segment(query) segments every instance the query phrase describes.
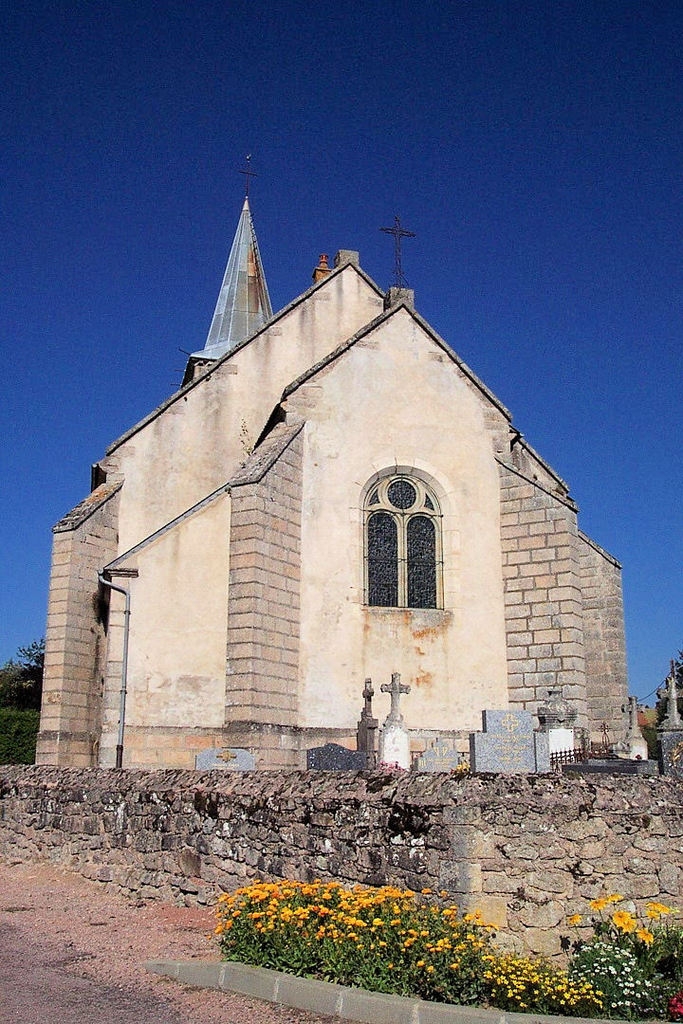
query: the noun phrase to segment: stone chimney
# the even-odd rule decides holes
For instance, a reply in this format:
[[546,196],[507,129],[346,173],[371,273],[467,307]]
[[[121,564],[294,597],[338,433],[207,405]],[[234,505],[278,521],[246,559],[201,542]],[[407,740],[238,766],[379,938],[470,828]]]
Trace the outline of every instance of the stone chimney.
[[313,272],[312,277],[313,282],[316,283],[331,273],[331,269],[328,264],[328,254],[321,254],[319,258],[319,262]]
[[384,307],[385,311],[401,303],[405,304],[409,309],[414,310],[415,306],[414,290],[408,288],[391,286],[385,294],[384,301]]
[[359,252],[352,250],[339,250],[336,254],[334,260],[334,267],[336,268],[344,264],[350,263],[358,267],[359,265]]

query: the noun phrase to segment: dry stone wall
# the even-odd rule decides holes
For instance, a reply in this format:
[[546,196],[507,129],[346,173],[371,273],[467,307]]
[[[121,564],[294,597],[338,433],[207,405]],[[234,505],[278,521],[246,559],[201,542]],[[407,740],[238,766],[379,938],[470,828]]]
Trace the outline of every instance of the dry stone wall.
[[621,892],[640,906],[652,898],[677,903],[683,890],[683,783],[672,779],[605,777],[594,780],[554,776],[476,777],[460,780],[448,774],[393,774],[385,772],[252,772],[129,771],[0,766],[0,856],[7,861],[50,860],[140,897],[203,903],[254,878],[336,878],[344,883],[384,884],[443,890],[464,909],[478,908],[499,927],[502,939],[513,946],[551,955],[559,953],[566,915],[586,910],[586,901],[604,892]]

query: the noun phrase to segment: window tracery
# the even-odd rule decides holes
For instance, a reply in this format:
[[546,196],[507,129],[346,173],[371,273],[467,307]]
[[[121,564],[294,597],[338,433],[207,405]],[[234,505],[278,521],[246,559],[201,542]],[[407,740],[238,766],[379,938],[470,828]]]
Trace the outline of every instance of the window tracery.
[[441,516],[437,498],[423,481],[405,474],[394,474],[383,479],[370,490],[365,503],[364,515],[366,603],[371,606],[418,608],[436,608],[442,606],[441,569],[442,565]]

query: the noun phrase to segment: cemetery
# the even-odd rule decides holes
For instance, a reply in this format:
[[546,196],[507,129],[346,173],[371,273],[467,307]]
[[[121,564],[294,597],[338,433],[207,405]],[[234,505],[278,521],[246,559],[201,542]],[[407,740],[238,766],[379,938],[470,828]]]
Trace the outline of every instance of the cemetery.
[[[241,748],[213,748],[197,756],[195,770],[161,770],[0,766],[0,858],[9,863],[49,861],[134,897],[212,906],[225,893],[258,891],[258,885],[329,885],[349,894],[357,884],[376,892],[433,892],[469,920],[483,921],[495,929],[496,956],[540,957],[546,962],[547,1006],[557,1008],[572,925],[583,919],[585,908],[618,901],[625,928],[657,906],[678,906],[683,885],[683,738],[673,671],[666,688],[667,713],[659,728],[660,764],[646,759],[633,702],[624,707],[627,739],[609,749],[585,749],[573,728],[571,709],[552,691],[535,720],[529,712],[508,708],[483,710],[481,729],[470,734],[468,755],[449,737],[437,737],[421,751],[411,750],[407,724],[411,687],[396,673],[378,689],[391,703],[382,724],[373,709],[374,685],[365,679],[355,749],[332,742],[307,749],[307,770],[256,770],[253,754]],[[488,1001],[509,1010],[502,988],[484,989]]]

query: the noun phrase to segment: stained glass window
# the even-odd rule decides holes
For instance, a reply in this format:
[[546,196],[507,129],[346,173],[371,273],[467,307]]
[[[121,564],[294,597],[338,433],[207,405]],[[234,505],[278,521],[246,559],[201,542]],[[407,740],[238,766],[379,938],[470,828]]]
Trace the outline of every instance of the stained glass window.
[[368,605],[384,607],[435,608],[441,606],[441,547],[440,510],[436,498],[422,481],[402,475],[388,475],[371,488],[365,506],[366,598]]
[[436,567],[435,528],[433,519],[419,514],[409,519],[406,530],[407,542],[407,606],[414,608],[436,608]]
[[398,605],[398,537],[397,524],[394,517],[384,512],[376,512],[368,519],[368,604],[392,607]]

